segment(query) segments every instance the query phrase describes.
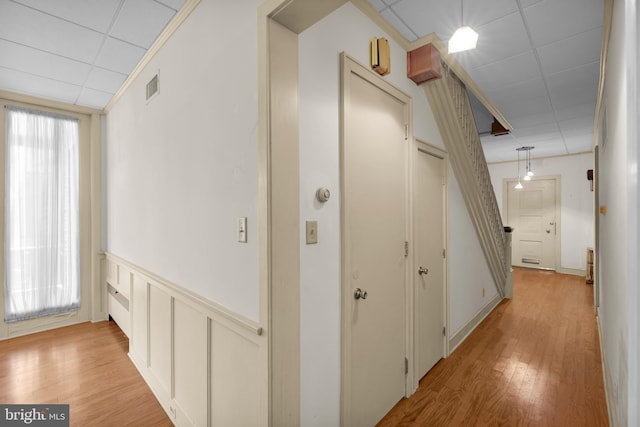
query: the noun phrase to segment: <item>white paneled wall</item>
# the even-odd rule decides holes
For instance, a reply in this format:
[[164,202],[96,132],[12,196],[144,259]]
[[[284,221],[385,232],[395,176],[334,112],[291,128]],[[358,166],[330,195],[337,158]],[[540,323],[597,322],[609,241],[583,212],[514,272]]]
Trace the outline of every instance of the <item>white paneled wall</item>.
[[103,265],[105,288],[110,289],[110,314],[130,338],[128,354],[176,426],[258,426],[267,424],[267,395],[266,380],[266,349],[267,341],[259,325],[143,270],[114,255],[107,254]]

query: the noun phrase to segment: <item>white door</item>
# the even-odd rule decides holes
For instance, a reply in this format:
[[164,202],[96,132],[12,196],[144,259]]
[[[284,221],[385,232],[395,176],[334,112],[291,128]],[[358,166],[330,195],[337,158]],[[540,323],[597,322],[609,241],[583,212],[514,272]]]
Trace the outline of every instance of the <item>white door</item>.
[[405,246],[407,223],[407,172],[408,142],[405,130],[408,118],[408,98],[404,95],[348,58],[344,58],[345,70],[343,77],[344,104],[343,174],[343,275],[345,320],[343,345],[346,351],[344,363],[345,372],[343,425],[358,426],[373,426],[405,395],[406,267]]
[[523,188],[518,190],[514,188],[516,181],[508,181],[508,205],[507,224],[514,228],[512,239],[512,264],[517,266],[556,270],[556,242],[558,227],[556,212],[556,179],[535,179],[530,181],[521,181]]
[[445,346],[443,330],[445,323],[444,298],[444,189],[445,160],[437,154],[418,147],[415,159],[414,225],[415,269],[413,278],[415,289],[416,378],[421,378],[444,356]]

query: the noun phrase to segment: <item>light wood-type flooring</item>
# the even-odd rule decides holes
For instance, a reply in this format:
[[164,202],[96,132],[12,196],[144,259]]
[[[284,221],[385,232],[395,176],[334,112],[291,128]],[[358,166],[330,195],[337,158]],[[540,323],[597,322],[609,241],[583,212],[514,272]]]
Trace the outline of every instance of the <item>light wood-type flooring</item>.
[[[534,270],[515,269],[514,300],[503,301],[449,358],[441,360],[421,381],[419,390],[411,397],[403,400],[380,422],[379,426],[562,426],[607,426],[608,422],[601,367],[600,348],[593,306],[592,286],[585,284],[584,278]],[[127,356],[128,339],[113,322],[86,323],[0,342],[0,403],[70,403],[71,426],[172,426],[171,422]]]
[[585,278],[528,269],[516,269],[514,279],[514,298],[510,301],[503,301],[449,357],[440,361],[421,381],[418,391],[409,398],[401,400],[378,426],[533,426],[566,427],[609,426],[603,382],[600,347],[593,303],[593,286],[585,284]]
[[79,427],[168,426],[173,425],[160,405],[128,357],[128,339],[113,321],[96,323],[85,323],[31,335],[0,341],[0,404],[70,404],[70,425]]

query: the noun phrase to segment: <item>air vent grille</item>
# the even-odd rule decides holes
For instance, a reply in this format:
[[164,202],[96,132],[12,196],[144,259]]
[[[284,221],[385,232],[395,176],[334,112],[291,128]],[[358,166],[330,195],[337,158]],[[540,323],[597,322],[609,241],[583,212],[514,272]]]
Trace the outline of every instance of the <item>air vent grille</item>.
[[157,74],[147,83],[146,88],[146,100],[148,100],[158,93],[159,87],[158,74]]

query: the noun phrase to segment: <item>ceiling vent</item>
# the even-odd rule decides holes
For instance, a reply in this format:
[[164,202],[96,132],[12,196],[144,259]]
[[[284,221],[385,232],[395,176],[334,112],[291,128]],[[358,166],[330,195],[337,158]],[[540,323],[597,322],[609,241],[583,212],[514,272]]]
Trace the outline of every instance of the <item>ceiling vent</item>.
[[146,88],[146,100],[148,101],[155,95],[159,92],[159,85],[158,74],[157,74],[147,83]]

